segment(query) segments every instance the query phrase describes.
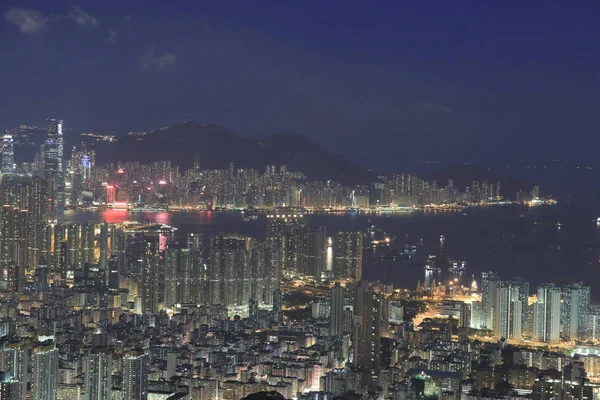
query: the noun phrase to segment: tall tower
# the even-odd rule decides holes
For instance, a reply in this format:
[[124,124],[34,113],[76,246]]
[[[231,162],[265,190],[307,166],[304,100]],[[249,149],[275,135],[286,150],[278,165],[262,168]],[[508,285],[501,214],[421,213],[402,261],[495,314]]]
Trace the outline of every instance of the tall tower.
[[554,284],[549,283],[538,286],[537,301],[534,305],[533,325],[533,339],[540,342],[553,343],[558,343],[560,339],[560,327],[561,305],[560,301],[561,291]]
[[47,122],[47,138],[44,144],[44,174],[49,186],[49,194],[51,194],[50,217],[53,221],[61,222],[63,218],[65,202],[65,179],[63,163],[63,120],[49,119]]
[[490,329],[492,328],[493,309],[495,304],[493,299],[495,295],[495,285],[493,284],[490,285],[490,281],[495,281],[493,280],[499,279],[498,274],[490,271],[491,272],[482,272],[481,277],[482,309],[483,307],[484,312],[482,316],[483,324],[486,327]]
[[356,282],[362,280],[362,261],[363,245],[362,234],[359,232],[339,232],[336,236],[334,245],[335,257],[334,275],[336,280],[348,280]]
[[8,134],[4,134],[3,140],[2,163],[2,174],[9,174],[14,172],[14,146],[13,139],[12,135]]
[[591,328],[588,322],[588,317],[590,313],[590,287],[579,284],[572,284],[563,288],[562,293],[561,318],[561,326],[562,336],[569,340],[586,340],[590,338],[591,334]]
[[59,353],[54,343],[43,343],[33,349],[32,365],[33,367],[32,400],[55,400],[57,397],[58,381],[58,369]]
[[144,246],[142,262],[142,289],[141,293],[142,303],[142,311],[145,313],[157,313],[160,301],[159,296],[159,286],[160,258],[160,234],[148,235],[144,240]]
[[354,301],[354,342],[353,347],[354,355],[353,362],[356,369],[364,374],[367,381],[372,381],[377,380],[380,370],[380,346],[382,303],[380,295],[374,292],[373,288],[361,281],[356,287]]
[[8,205],[2,207],[1,216],[2,222],[0,232],[0,267],[6,272],[7,280],[7,290],[14,293],[18,292],[20,293],[24,285],[27,265],[27,254],[28,220],[27,210],[22,210]]
[[123,369],[122,396],[122,400],[133,400],[146,399],[148,395],[148,357],[142,350],[127,353],[124,358],[123,363],[124,365]]
[[526,320],[527,304],[529,293],[529,286],[528,282],[520,279],[514,279],[509,281],[497,279],[496,277],[486,280],[486,287],[489,293],[487,300],[489,305],[491,326],[488,327],[493,329],[498,338],[503,338],[519,340],[521,339]]
[[95,225],[90,222],[81,225],[80,254],[80,261],[82,266],[86,264],[94,264],[95,259],[94,255],[95,239]]
[[27,209],[29,218],[28,265],[33,266],[37,265],[42,257],[50,262],[50,254],[48,250],[51,242],[47,240],[48,204],[47,186],[44,177],[36,176],[29,177],[28,205]]
[[248,305],[252,290],[251,268],[250,257],[248,249],[250,241],[248,238],[234,235],[218,235],[212,239],[210,254],[210,260],[208,268],[208,295],[210,304],[222,304],[227,307],[234,306],[244,306]]
[[283,293],[280,288],[276,288],[273,294],[273,322],[278,325],[281,325],[283,322],[283,316],[284,318],[283,310],[284,302],[283,297]]
[[106,271],[108,266],[109,236],[108,229],[108,224],[104,221],[100,227],[100,241],[99,245],[100,249],[100,253],[99,268]]
[[176,304],[180,303],[179,289],[178,286],[180,274],[179,268],[180,260],[180,249],[168,247],[165,252],[165,286],[164,290],[165,296],[164,302],[167,307],[172,307]]
[[281,266],[281,270],[285,276],[295,276],[304,275],[305,271],[306,241],[306,220],[303,210],[285,207],[277,208],[272,214],[267,215],[267,224],[266,233],[267,241],[270,243],[274,250],[278,250],[279,262]]
[[336,338],[341,338],[344,333],[344,289],[339,282],[336,282],[334,287],[331,290],[331,301],[330,324],[329,332],[331,337]]
[[0,372],[0,398],[8,400],[21,400],[21,392],[20,381],[16,380],[7,372]]
[[270,245],[264,242],[253,241],[252,245],[251,262],[252,271],[251,274],[251,296],[256,299],[260,304],[269,305],[273,305],[273,293],[278,286],[280,281],[276,261],[272,254],[272,249]]
[[14,390],[18,392],[13,398],[21,400],[26,400],[27,396],[27,389],[29,373],[29,365],[30,361],[29,356],[29,347],[23,342],[14,342],[10,343],[5,343],[0,351],[0,370],[10,373],[11,379],[18,382],[18,387]]
[[99,349],[86,356],[84,360],[85,366],[85,377],[84,381],[85,393],[84,400],[112,400],[112,372],[113,366],[112,353]]
[[312,277],[319,281],[321,277],[321,273],[325,270],[326,233],[325,227],[320,227],[316,229],[308,229],[306,233],[306,254],[304,275],[307,276]]

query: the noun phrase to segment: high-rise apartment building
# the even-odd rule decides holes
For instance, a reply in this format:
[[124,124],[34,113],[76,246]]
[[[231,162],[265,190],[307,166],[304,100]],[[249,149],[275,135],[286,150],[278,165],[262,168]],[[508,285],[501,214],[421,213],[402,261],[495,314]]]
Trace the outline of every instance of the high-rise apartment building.
[[123,360],[122,400],[134,400],[147,399],[148,393],[148,357],[142,350],[125,353]]
[[307,229],[305,235],[306,244],[304,247],[306,250],[305,258],[304,275],[308,277],[312,277],[318,281],[320,280],[321,274],[325,269],[326,236],[326,232],[325,227],[320,227],[315,229]]
[[2,349],[0,349],[0,370],[1,370],[10,375],[11,382],[18,382],[18,386],[10,389],[14,399],[22,400],[26,400],[27,396],[27,388],[29,380],[29,368],[30,362],[29,347],[23,342],[9,342],[3,344]]
[[251,296],[257,300],[259,304],[268,305],[273,305],[273,292],[279,287],[280,275],[277,262],[276,261],[277,257],[273,255],[273,248],[267,243],[253,240],[251,250]]
[[5,400],[22,400],[20,382],[12,377],[9,372],[0,372],[0,399]]
[[338,232],[335,238],[334,247],[334,275],[336,280],[347,280],[357,282],[362,279],[362,270],[363,238],[361,232]]
[[84,400],[112,400],[112,383],[113,361],[112,353],[102,349],[96,349],[84,357],[85,373],[84,383],[85,393]]
[[179,267],[180,249],[168,247],[165,251],[165,277],[164,288],[165,298],[164,300],[166,307],[170,308],[179,303],[178,287],[179,279]]
[[28,245],[28,214],[27,210],[23,210],[6,205],[2,207],[1,213],[0,246],[0,265],[7,278],[7,291],[14,293],[18,292],[20,293],[25,283],[26,270],[28,265],[27,253]]
[[32,389],[31,396],[32,400],[57,400],[58,382],[59,352],[54,343],[47,342],[40,344],[33,349],[32,354]]
[[143,313],[157,313],[159,309],[160,297],[160,262],[161,264],[160,234],[149,234],[144,237],[142,260],[141,283],[141,301]]
[[561,290],[552,283],[539,285],[537,293],[537,301],[534,305],[533,320],[533,339],[540,342],[553,343],[558,343],[560,339],[561,294]]
[[356,287],[354,297],[354,329],[353,360],[354,366],[358,371],[362,372],[366,382],[372,382],[377,381],[380,371],[380,359],[381,355],[380,348],[382,308],[382,303],[381,296],[375,292],[373,288],[361,280]]
[[108,266],[109,242],[109,227],[107,223],[103,222],[100,226],[100,237],[99,246],[100,250],[99,269],[106,271]]
[[47,122],[47,138],[44,144],[44,175],[49,187],[48,193],[51,200],[50,217],[53,221],[61,222],[63,218],[65,203],[65,179],[63,163],[63,120],[49,119]]
[[344,333],[344,307],[345,303],[344,288],[337,281],[334,286],[331,290],[331,305],[330,320],[329,333],[331,337],[336,338],[341,338]]
[[590,321],[590,300],[591,292],[590,287],[579,283],[566,286],[562,289],[561,322],[561,328],[562,336],[567,340],[589,340],[592,335],[592,329]]
[[487,292],[487,313],[491,325],[487,325],[495,332],[496,337],[519,340],[521,339],[526,321],[527,305],[529,293],[529,283],[521,279],[503,280],[495,276],[491,276],[485,281]]
[[46,241],[45,232],[47,224],[47,199],[46,184],[43,178],[26,174],[21,174],[13,173],[2,176],[2,181],[0,185],[0,198],[2,202],[2,206],[9,206],[16,209],[23,210],[27,210],[28,217],[26,226],[25,227],[28,240],[26,244],[26,252],[27,260],[24,262],[31,268],[38,264],[43,251],[47,245]]
[[80,232],[81,232],[80,245],[80,253],[79,258],[81,265],[87,264],[91,265],[95,263],[94,248],[95,250],[95,226],[92,222],[88,222],[81,225]]
[[235,235],[218,235],[212,239],[208,269],[208,295],[210,304],[221,304],[227,307],[238,306],[247,306],[252,292],[251,259],[250,252],[251,239]]
[[283,293],[280,288],[276,288],[273,294],[273,322],[277,325],[281,325],[283,322],[283,308],[284,304]]
[[282,207],[277,209],[271,214],[267,214],[267,230],[266,232],[267,240],[278,252],[282,274],[289,277],[305,275],[306,265],[305,261],[307,240],[306,242],[306,218],[302,209]]
[[180,249],[171,247],[166,250],[165,259],[165,303],[168,307],[178,303],[189,304],[204,304],[206,301],[206,269],[204,263],[204,258],[201,249],[196,249],[184,248]]
[[10,174],[15,171],[14,164],[14,147],[13,138],[11,134],[4,134],[3,138],[2,159],[2,166],[1,170],[2,174]]

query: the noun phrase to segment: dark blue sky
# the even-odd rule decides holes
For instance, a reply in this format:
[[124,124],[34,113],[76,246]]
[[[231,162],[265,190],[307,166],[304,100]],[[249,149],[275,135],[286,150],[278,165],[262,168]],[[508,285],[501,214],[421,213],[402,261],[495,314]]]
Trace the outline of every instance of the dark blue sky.
[[85,1],[4,1],[0,26],[0,128],[24,123],[39,123],[49,115],[63,118],[67,126],[80,130],[97,129],[116,133],[157,128],[186,118],[216,122],[239,134],[259,137],[283,131],[300,133],[367,166],[400,165],[422,159],[458,161],[476,157],[494,164],[523,157],[539,160],[561,158],[596,163],[600,120],[600,14],[597,2],[534,2],[430,1],[401,2],[307,1],[302,2],[220,1]]

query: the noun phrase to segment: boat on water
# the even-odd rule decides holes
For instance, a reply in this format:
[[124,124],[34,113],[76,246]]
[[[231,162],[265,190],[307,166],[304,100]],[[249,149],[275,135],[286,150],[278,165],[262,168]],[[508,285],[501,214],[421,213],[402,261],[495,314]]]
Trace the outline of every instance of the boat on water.
[[252,221],[258,220],[258,213],[253,209],[246,209],[242,211],[242,217],[243,221],[247,222]]

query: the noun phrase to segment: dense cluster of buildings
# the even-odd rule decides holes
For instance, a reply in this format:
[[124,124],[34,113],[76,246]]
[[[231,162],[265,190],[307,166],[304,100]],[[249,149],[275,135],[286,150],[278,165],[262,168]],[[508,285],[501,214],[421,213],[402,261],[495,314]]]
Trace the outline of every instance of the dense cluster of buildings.
[[[480,285],[462,298],[455,291],[440,298],[423,292],[436,292],[435,283],[413,292],[362,280],[362,262],[368,238],[359,231],[340,231],[328,238],[326,228],[309,226],[304,207],[360,207],[375,202],[398,205],[490,201],[500,198],[500,185],[478,182],[466,193],[456,191],[451,181],[444,189],[409,174],[395,175],[369,187],[348,188],[334,183],[307,183],[301,174],[270,166],[262,173],[231,168],[224,171],[201,170],[199,163],[183,174],[168,163],[98,166],[93,152],[83,147],[73,150],[70,161],[64,161],[61,121],[51,119],[42,152],[33,163],[15,166],[12,138],[5,134],[0,187],[0,399],[17,400],[85,399],[122,400],[152,399],[235,400],[258,392],[275,391],[290,399],[362,398],[400,400],[433,397],[448,399],[495,398],[590,399],[600,394],[600,353],[593,345],[598,337],[599,313],[590,302],[590,287],[579,284],[564,286],[542,284],[532,296],[528,283],[520,279],[505,280],[495,273],[483,273]],[[269,208],[264,239],[223,232],[209,236],[161,224],[64,223],[64,210],[70,206],[128,203]],[[413,318],[436,308],[440,309],[414,326]]]
[[[145,164],[134,162],[105,163],[97,158],[93,148],[95,142],[112,142],[117,140],[114,136],[86,133],[81,136],[88,144],[75,145],[68,153],[64,147],[62,120],[48,120],[44,143],[32,162],[14,165],[14,146],[32,146],[27,126],[4,134],[3,142],[2,173],[43,175],[50,193],[53,212],[59,216],[65,208],[83,208],[87,207],[146,208],[173,207],[201,209],[232,208],[271,208],[283,205],[316,209],[340,209],[386,207],[410,207],[437,204],[476,204],[494,202],[504,199],[514,200],[515,193],[502,194],[500,182],[475,181],[463,190],[456,188],[452,180],[441,184],[427,181],[414,174],[400,173],[379,177],[369,185],[346,186],[334,181],[309,181],[303,173],[288,170],[286,165],[266,165],[263,171],[238,168],[231,162],[226,170],[202,169],[198,155],[194,160],[192,169],[182,170],[168,160]],[[539,187],[526,195],[520,194],[520,201],[539,197]]]
[[590,302],[591,288],[580,283],[563,286],[548,283],[538,286],[537,292],[531,295],[528,282],[519,278],[508,280],[500,278],[498,274],[488,272],[482,274],[481,287],[482,294],[481,301],[475,301],[464,305],[465,323],[471,328],[492,330],[496,337],[519,341],[525,339],[540,343],[558,344],[562,341],[571,342],[590,342],[598,337],[598,318]]

